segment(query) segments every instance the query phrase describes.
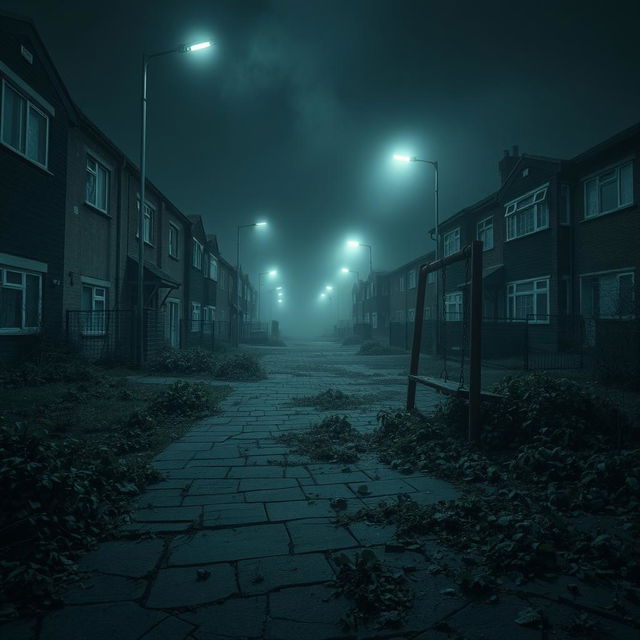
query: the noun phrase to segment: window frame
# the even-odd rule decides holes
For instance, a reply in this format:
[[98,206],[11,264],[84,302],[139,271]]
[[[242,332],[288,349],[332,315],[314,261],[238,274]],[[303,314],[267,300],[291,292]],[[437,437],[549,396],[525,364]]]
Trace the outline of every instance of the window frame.
[[[505,203],[505,241],[508,242],[549,229],[549,182],[517,198]],[[532,226],[532,230],[517,234],[517,225],[518,215],[522,215],[531,213],[533,222]],[[542,213],[544,213],[545,220],[544,224],[540,224],[540,218]],[[541,209],[539,205],[544,205],[545,209]]]
[[[88,152],[85,173],[85,204],[103,213],[108,214],[109,212],[109,206],[110,170],[106,165],[97,158],[95,154]],[[97,202],[99,169],[103,171],[105,178],[104,192],[105,196],[105,205],[103,209]],[[87,196],[87,186],[88,174],[94,174],[95,182],[95,192],[96,202],[91,202]],[[88,165],[90,158],[96,165],[96,170],[94,171],[90,170]]]
[[211,280],[217,283],[218,279],[218,264],[216,256],[212,252],[207,252],[208,256],[208,273],[204,274]]
[[452,255],[460,250],[461,236],[461,227],[457,227],[446,233],[442,234],[443,248],[443,257],[448,257],[446,256]]
[[[550,290],[551,276],[539,276],[539,277],[508,282],[505,286],[506,300],[506,317],[508,322],[525,322],[529,324],[541,324],[548,325],[550,321]],[[533,304],[532,307],[533,311],[524,318],[519,318],[515,317],[517,298],[531,295]],[[537,309],[537,296],[543,293],[546,293],[546,313],[539,313]],[[519,292],[516,287],[531,284],[531,289]],[[539,287],[538,283],[545,283],[545,287]],[[546,317],[543,319],[538,319],[539,314]],[[513,314],[512,312],[511,301],[513,298]],[[533,319],[528,318],[533,315]]]
[[202,307],[201,303],[192,301],[191,304],[190,327],[191,332],[196,332],[200,331],[202,323]]
[[[81,313],[90,314],[92,328],[87,330],[83,324],[81,332],[83,336],[93,336],[106,335],[107,331],[107,314],[106,314],[108,302],[108,287],[82,282],[81,294],[83,294],[85,289],[91,290],[91,309],[81,309]],[[99,328],[93,328],[94,324],[93,320],[94,314],[99,314],[94,316],[102,321],[98,323]],[[96,302],[103,302],[103,309],[96,309]],[[98,289],[102,291],[102,295],[97,294]]]
[[[477,240],[483,241],[483,251],[487,251],[493,249],[495,245],[494,233],[493,214],[478,221],[476,225],[476,236]],[[490,230],[491,232],[491,246],[487,245],[489,244],[482,239],[481,234],[486,234]]]
[[202,271],[203,267],[204,247],[202,243],[192,236],[192,267]]
[[407,289],[410,290],[416,288],[417,284],[417,280],[416,269],[414,268],[408,271],[407,280]]
[[[463,320],[464,308],[464,301],[463,292],[451,292],[444,295],[444,303],[443,307],[444,319],[445,322],[459,322]],[[455,313],[457,317],[453,318],[448,317],[450,313]],[[456,310],[452,311],[449,307],[453,306]]]
[[[634,166],[633,159],[626,159],[616,164],[608,166],[594,174],[589,175],[582,180],[583,184],[583,209],[581,222],[583,222],[633,206],[634,202]],[[601,188],[602,184],[600,181],[602,177],[615,171],[616,192],[618,203],[616,207],[605,210],[601,210]],[[630,167],[631,200],[628,202],[621,202],[622,193],[621,172],[626,167]],[[589,215],[588,197],[587,192],[590,184],[595,184],[595,193],[598,212]]]
[[[50,128],[50,116],[26,95],[4,77],[1,77],[2,83],[0,94],[0,143],[4,146],[27,160],[37,166],[48,171]],[[25,104],[24,114],[21,113],[19,126],[20,148],[16,148],[4,139],[4,115],[6,111],[5,104],[5,97],[7,88],[14,92],[17,96],[23,100]],[[41,116],[44,118],[46,124],[45,135],[45,147],[44,152],[45,162],[41,163],[36,159],[28,155],[29,142],[28,138],[29,128],[29,116],[32,108]]]
[[[20,327],[0,327],[0,335],[21,335],[39,333],[42,327],[42,312],[43,274],[39,272],[3,264],[0,267],[0,289],[8,289],[21,291],[20,320]],[[38,305],[36,314],[37,318],[37,324],[32,326],[27,324],[27,276],[36,277],[38,280]],[[6,276],[7,272],[20,274],[20,284],[8,282]]]
[[179,230],[178,226],[171,222],[168,222],[168,255],[172,258],[179,259]]
[[[618,302],[619,304],[620,282],[620,278],[631,275],[632,279],[632,306],[633,310],[632,314],[626,315],[597,315],[598,319],[631,320],[636,318],[636,308],[635,291],[636,275],[634,267],[626,267],[618,269],[601,271],[582,274],[578,275],[579,287],[579,304],[580,314],[584,316],[584,311],[583,306],[584,302],[583,287],[583,279],[590,279],[603,276],[616,276],[618,287]],[[593,318],[593,312],[588,314],[588,316]]]

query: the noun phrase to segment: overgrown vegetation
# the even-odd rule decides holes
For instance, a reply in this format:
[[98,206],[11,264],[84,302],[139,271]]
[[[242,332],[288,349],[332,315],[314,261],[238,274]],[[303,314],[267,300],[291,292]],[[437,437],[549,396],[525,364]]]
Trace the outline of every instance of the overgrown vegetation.
[[361,336],[355,335],[349,335],[351,336],[347,336],[343,339],[342,344],[344,346],[360,345],[363,343],[363,339]]
[[338,574],[333,584],[336,596],[345,595],[353,601],[354,605],[340,620],[345,631],[356,630],[362,625],[372,622],[379,627],[396,627],[400,625],[404,616],[413,604],[414,594],[402,570],[392,570],[384,566],[372,550],[366,549],[356,553],[353,559],[343,553],[333,557],[338,569]]
[[348,421],[345,416],[333,415],[325,418],[319,423],[311,427],[308,431],[282,434],[277,440],[292,447],[295,453],[307,456],[314,460],[329,462],[351,463],[359,459],[359,454],[366,450],[366,437],[358,432]]
[[292,399],[289,404],[293,406],[311,406],[320,411],[336,411],[352,409],[364,406],[375,400],[376,396],[372,394],[366,395],[348,394],[336,389],[329,389],[314,395],[297,397]]
[[162,351],[156,360],[150,364],[150,370],[158,372],[186,374],[207,374],[216,379],[245,381],[265,379],[266,374],[257,357],[253,354],[242,352],[220,354],[199,348],[183,349],[173,349],[169,348]]
[[[76,362],[69,356],[57,376],[51,373],[47,384],[42,375],[30,376],[31,364],[5,373],[0,391],[0,405],[4,407],[0,420],[0,604],[0,617],[10,617],[22,612],[59,603],[59,593],[80,552],[115,529],[126,517],[128,500],[157,475],[150,463],[152,455],[184,432],[195,418],[215,411],[218,402],[230,390],[180,381],[171,386],[133,383],[104,374],[100,369],[83,362]],[[69,371],[84,371],[80,381],[69,383]]]
[[382,343],[375,341],[365,341],[361,346],[357,353],[359,355],[393,355],[404,354],[405,352],[399,348],[383,345]]

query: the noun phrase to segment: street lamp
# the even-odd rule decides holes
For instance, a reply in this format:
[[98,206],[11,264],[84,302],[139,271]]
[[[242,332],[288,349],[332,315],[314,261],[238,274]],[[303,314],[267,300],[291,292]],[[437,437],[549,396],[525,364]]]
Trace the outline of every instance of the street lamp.
[[141,179],[138,230],[138,279],[137,286],[138,322],[138,343],[137,362],[141,367],[144,361],[144,288],[143,284],[144,266],[144,212],[146,177],[146,123],[147,101],[147,73],[149,61],[154,58],[170,54],[196,51],[210,47],[212,43],[207,41],[190,45],[182,44],[175,48],[151,54],[143,54],[142,61],[142,85],[141,108],[141,158],[140,167]]
[[[359,285],[360,279],[359,272],[356,270],[352,270],[346,267],[342,267],[341,270],[342,273],[353,273],[356,277],[355,283]],[[355,323],[357,324],[357,303],[359,291],[357,289],[356,294],[356,312]],[[364,305],[362,305],[362,321],[364,324]]]
[[263,275],[267,275],[270,277],[276,276],[278,270],[274,269],[269,271],[259,273],[258,276],[258,322],[260,322],[261,310],[261,279]]
[[347,241],[347,246],[354,248],[356,248],[360,246],[368,248],[369,252],[369,266],[370,276],[373,272],[372,263],[372,245],[367,244],[352,240]]
[[[421,159],[414,156],[410,156],[394,154],[393,158],[398,161],[407,163],[412,162],[419,162],[432,165],[434,169],[434,190],[435,212],[435,239],[436,243],[435,250],[435,260],[437,261],[439,257],[439,196],[438,165],[438,161],[433,161]],[[436,317],[434,325],[435,331],[435,339],[437,344],[439,333],[439,278],[436,276]]]
[[236,334],[234,342],[236,347],[239,346],[241,322],[240,309],[240,230],[244,228],[267,226],[267,222],[263,221],[244,225],[237,225],[236,262],[236,304],[237,308],[236,315]]

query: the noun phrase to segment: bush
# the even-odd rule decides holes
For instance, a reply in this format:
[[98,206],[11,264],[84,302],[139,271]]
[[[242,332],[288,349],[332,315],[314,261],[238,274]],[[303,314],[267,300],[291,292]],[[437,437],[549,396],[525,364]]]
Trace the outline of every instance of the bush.
[[151,370],[160,372],[193,374],[196,373],[212,373],[215,371],[218,361],[213,353],[200,348],[181,349],[167,348],[160,352],[158,356],[150,365]]
[[243,352],[227,356],[218,363],[214,370],[214,377],[218,379],[246,381],[263,379],[267,377],[265,371],[255,355]]
[[376,341],[368,341],[363,343],[357,353],[359,355],[390,355],[405,354],[403,350],[397,348],[384,345]]
[[149,409],[152,412],[161,412],[168,415],[193,416],[206,412],[210,407],[211,401],[209,388],[205,384],[195,383],[191,383],[184,381],[177,381],[157,398],[151,405]]

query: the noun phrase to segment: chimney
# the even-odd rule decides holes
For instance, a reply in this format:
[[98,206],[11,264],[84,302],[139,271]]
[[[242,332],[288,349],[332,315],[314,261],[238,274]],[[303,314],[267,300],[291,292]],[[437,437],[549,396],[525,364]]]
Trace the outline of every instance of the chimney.
[[501,180],[501,184],[504,184],[508,176],[519,159],[519,150],[517,145],[513,145],[511,155],[508,150],[504,150],[504,157],[499,161],[498,166]]

